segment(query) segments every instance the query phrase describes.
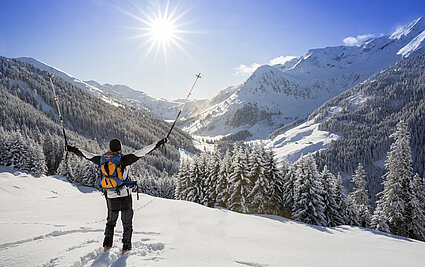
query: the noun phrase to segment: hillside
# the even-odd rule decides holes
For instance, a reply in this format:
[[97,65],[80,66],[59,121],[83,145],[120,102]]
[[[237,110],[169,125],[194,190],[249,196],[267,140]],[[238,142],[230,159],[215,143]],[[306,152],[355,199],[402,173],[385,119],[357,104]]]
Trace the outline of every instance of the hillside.
[[[65,80],[107,102],[117,105],[122,102],[124,102],[152,113],[156,116],[166,120],[174,120],[184,100],[185,99],[172,100],[168,100],[151,96],[141,91],[135,90],[125,85],[101,84],[95,81],[83,81],[61,70],[33,58],[25,57],[17,58],[17,60],[31,64],[41,69],[60,77]],[[182,114],[182,117],[191,112],[195,111],[201,106],[210,101],[211,100],[189,100]],[[182,88],[182,94],[184,94],[188,88]]]
[[73,185],[56,176],[43,176],[37,179],[30,175],[2,167],[0,171],[1,192],[0,197],[0,223],[2,227],[0,238],[0,256],[4,266],[312,266],[421,266],[425,264],[425,243],[358,227],[344,226],[329,228],[313,226],[274,216],[264,216],[240,214],[221,209],[215,209],[184,201],[168,200],[142,195],[138,202],[134,197],[134,216],[133,251],[127,256],[120,256],[122,228],[121,221],[117,223],[114,247],[108,253],[101,253],[106,206],[100,193],[90,188]]
[[[64,119],[64,123],[70,143],[98,154],[106,149],[110,139],[119,138],[125,146],[127,152],[140,148],[164,137],[169,130],[170,124],[150,113],[115,99],[97,98],[64,79],[57,76],[52,79],[59,98],[60,108]],[[58,117],[47,72],[32,65],[19,60],[0,57],[0,116],[2,123],[2,129],[13,134],[13,131],[19,130],[25,138],[33,139],[42,147],[47,137],[51,136],[57,145],[54,150],[63,151],[63,137],[58,121]],[[167,154],[157,151],[139,162],[137,167],[141,176],[146,175],[159,176],[164,172],[170,174],[176,172],[180,156],[179,148],[183,148],[189,151],[195,152],[191,137],[179,129],[175,129],[167,146]],[[80,169],[74,173],[80,173]]]
[[425,51],[424,41],[425,19],[420,18],[400,28],[391,34],[369,39],[356,46],[343,46],[312,49],[302,56],[291,60],[282,65],[266,66],[259,67],[242,85],[234,88],[230,96],[218,103],[214,103],[199,113],[191,113],[184,129],[189,132],[200,135],[211,136],[229,134],[248,129],[252,135],[251,139],[264,139],[273,131],[296,120],[303,119],[325,102],[352,87],[364,81],[402,58],[406,58]]
[[376,193],[381,191],[381,177],[383,173],[383,168],[387,153],[393,140],[389,136],[393,132],[398,121],[403,120],[407,121],[411,137],[411,145],[413,156],[413,165],[414,171],[424,176],[425,143],[424,139],[425,131],[425,53],[400,61],[361,84],[349,90],[329,101],[311,114],[309,119],[318,123],[318,130],[338,134],[341,138],[336,138],[327,148],[319,152],[316,157],[319,167],[328,166],[331,171],[335,173],[339,171],[351,174],[355,170],[358,163],[362,163],[366,168],[368,174],[369,192],[372,200],[376,200]]

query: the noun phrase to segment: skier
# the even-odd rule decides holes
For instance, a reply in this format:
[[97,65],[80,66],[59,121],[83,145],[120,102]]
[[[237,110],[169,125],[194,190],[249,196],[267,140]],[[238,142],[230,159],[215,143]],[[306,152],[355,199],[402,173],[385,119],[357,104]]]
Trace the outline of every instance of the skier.
[[[131,250],[132,224],[133,213],[131,192],[125,182],[123,185],[114,190],[102,190],[105,195],[108,211],[107,220],[103,245],[105,252],[111,248],[113,243],[114,228],[117,220],[119,211],[121,211],[121,218],[123,226],[123,236],[122,240],[123,244],[123,253],[127,252]],[[109,145],[110,151],[102,156],[93,154],[78,148],[68,145],[67,146],[67,150],[100,166],[104,158],[108,153],[114,155],[118,152],[120,160],[118,170],[120,170],[123,180],[126,180],[129,166],[134,163],[142,157],[161,146],[167,142],[167,138],[163,138],[131,154],[123,155],[122,154],[121,142],[117,139],[112,139]],[[101,189],[100,182],[97,188]]]

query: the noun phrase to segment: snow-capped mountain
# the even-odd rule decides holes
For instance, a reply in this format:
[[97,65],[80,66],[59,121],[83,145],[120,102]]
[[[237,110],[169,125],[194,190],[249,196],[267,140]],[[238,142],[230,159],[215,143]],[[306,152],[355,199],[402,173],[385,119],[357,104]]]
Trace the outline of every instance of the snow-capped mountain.
[[[141,91],[135,90],[125,85],[100,84],[95,81],[83,81],[61,70],[51,66],[36,59],[27,57],[18,58],[18,60],[29,63],[41,69],[49,72],[66,80],[98,97],[106,102],[116,105],[119,105],[121,101],[133,104],[135,106],[149,111],[157,116],[167,120],[174,120],[176,115],[180,108],[184,100],[168,100],[151,96]],[[183,112],[182,116],[190,112],[195,112],[200,105],[203,105],[210,100],[196,100],[194,101],[188,101]]]
[[329,47],[309,50],[304,56],[298,57],[281,64],[271,66],[265,65],[258,68],[242,85],[233,87],[234,92],[227,98],[218,103],[214,103],[201,113],[191,115],[196,118],[185,124],[185,131],[196,134],[210,136],[231,134],[245,129],[249,130],[253,138],[266,138],[270,132],[293,121],[307,117],[311,112],[328,100],[338,95],[344,91],[362,82],[374,74],[382,70],[399,59],[407,57],[415,53],[425,51],[424,41],[425,37],[425,18],[419,18],[411,23],[399,28],[392,34],[370,39],[356,46],[347,46]]

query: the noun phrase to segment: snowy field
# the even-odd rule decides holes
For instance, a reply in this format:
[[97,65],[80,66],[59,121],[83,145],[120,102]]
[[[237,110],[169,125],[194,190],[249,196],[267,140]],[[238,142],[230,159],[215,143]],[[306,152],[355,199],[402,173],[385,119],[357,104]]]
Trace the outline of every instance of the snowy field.
[[121,245],[122,227],[120,221],[117,226],[114,246],[109,252],[103,253],[101,248],[106,214],[105,200],[98,192],[86,187],[73,186],[59,177],[44,176],[39,178],[0,166],[0,266],[425,266],[425,243],[361,228],[345,226],[330,228],[312,226],[275,216],[244,215],[220,209],[214,209],[184,201],[168,200],[142,195],[139,201],[133,198],[135,214],[134,221],[133,249],[129,255],[121,256]]

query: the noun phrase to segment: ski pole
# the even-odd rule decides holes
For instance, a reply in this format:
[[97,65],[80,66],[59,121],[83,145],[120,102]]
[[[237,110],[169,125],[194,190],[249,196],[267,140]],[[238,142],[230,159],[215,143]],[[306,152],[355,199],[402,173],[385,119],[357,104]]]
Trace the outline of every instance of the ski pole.
[[196,75],[196,78],[189,93],[188,94],[179,112],[168,133],[166,137],[167,140],[172,131],[179,117],[180,116],[185,105],[193,90],[198,79],[201,78],[201,73],[200,73]]
[[56,94],[54,86],[52,80],[53,75],[50,73],[48,74],[50,81],[54,96],[54,100],[55,100],[58,113],[62,129],[65,142],[65,151],[67,151],[67,144],[68,146],[67,138],[65,132],[63,121],[59,106],[58,102],[58,98]]

